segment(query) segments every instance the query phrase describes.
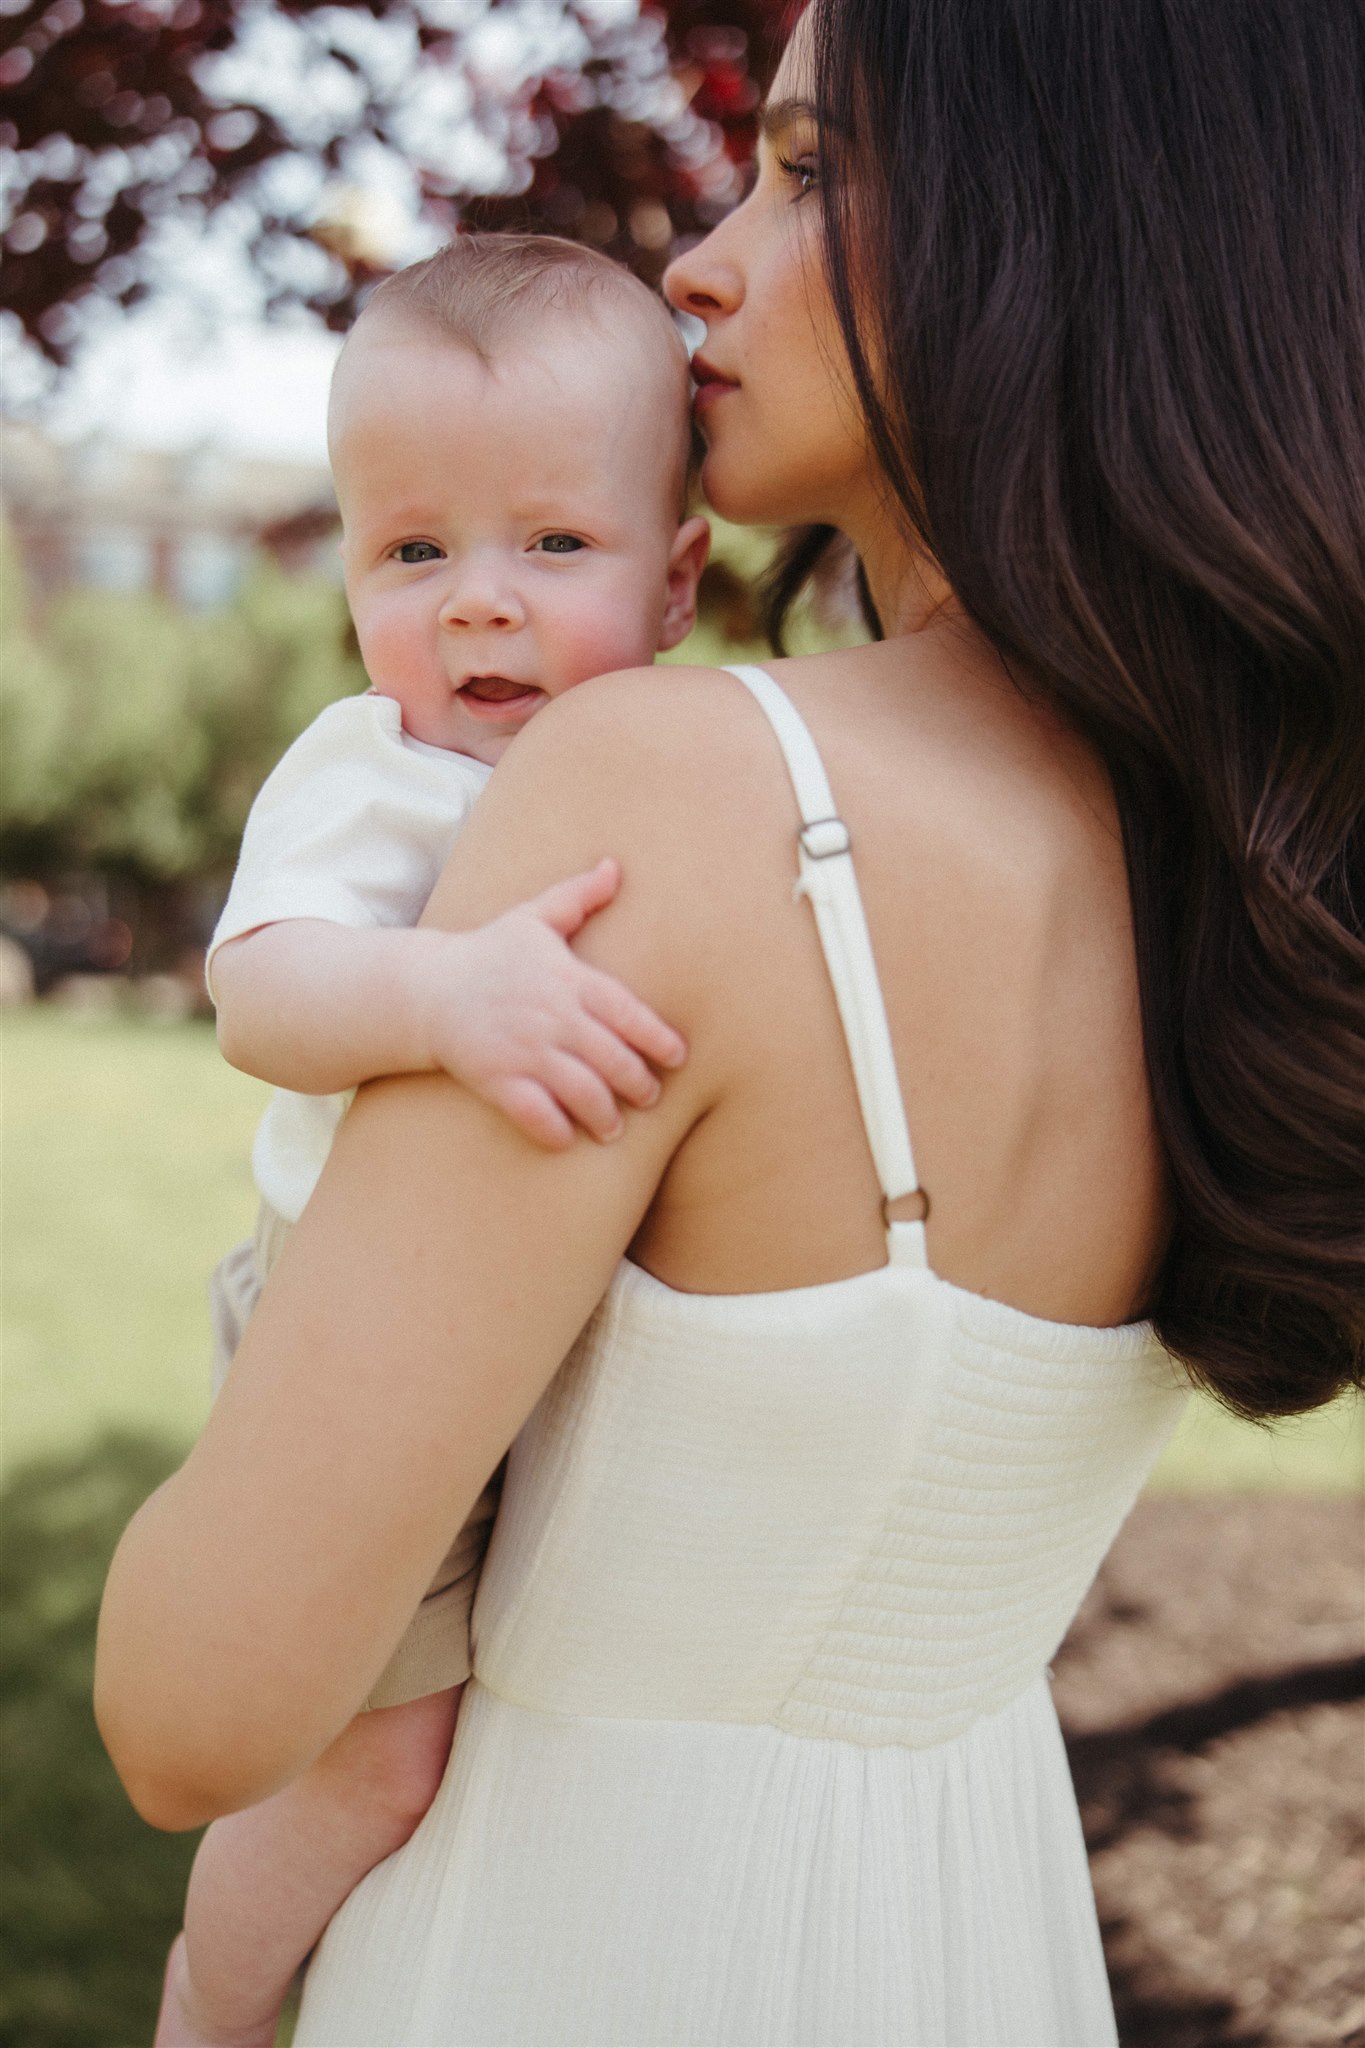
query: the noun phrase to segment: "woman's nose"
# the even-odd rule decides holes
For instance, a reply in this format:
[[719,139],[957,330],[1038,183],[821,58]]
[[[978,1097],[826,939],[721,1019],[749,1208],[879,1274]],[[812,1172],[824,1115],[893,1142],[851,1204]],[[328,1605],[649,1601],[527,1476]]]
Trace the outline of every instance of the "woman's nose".
[[725,245],[725,229],[729,223],[723,223],[697,245],[674,260],[663,275],[662,290],[667,299],[676,309],[706,321],[735,311],[743,297],[742,278]]

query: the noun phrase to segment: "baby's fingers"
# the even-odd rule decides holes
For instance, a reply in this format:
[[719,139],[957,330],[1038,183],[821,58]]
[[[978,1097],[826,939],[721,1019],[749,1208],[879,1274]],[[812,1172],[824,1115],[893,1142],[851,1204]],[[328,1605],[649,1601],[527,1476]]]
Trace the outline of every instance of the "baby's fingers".
[[595,970],[588,970],[581,995],[582,1004],[587,1012],[646,1058],[666,1069],[680,1067],[688,1055],[686,1044],[679,1033],[661,1019],[657,1013],[615,978]]
[[480,1091],[489,1105],[498,1111],[526,1136],[546,1149],[560,1151],[567,1149],[573,1142],[573,1126],[547,1087],[525,1075],[499,1079]]
[[591,1136],[601,1142],[617,1137],[623,1128],[621,1114],[612,1091],[593,1069],[571,1053],[553,1049],[542,1060],[540,1070],[546,1086],[564,1111]]
[[590,917],[613,899],[620,885],[620,869],[614,858],[606,857],[590,869],[554,885],[521,906],[567,940],[573,937]]
[[569,1043],[570,1049],[595,1071],[618,1098],[638,1108],[649,1108],[659,1099],[660,1083],[652,1068],[617,1035],[585,1012],[580,1017],[577,1029]]

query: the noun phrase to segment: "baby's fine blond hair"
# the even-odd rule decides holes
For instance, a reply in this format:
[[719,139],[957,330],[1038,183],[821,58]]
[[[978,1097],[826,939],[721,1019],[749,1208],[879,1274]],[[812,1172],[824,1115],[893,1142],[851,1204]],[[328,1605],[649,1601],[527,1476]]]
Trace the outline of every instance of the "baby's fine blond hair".
[[603,310],[613,301],[655,327],[674,349],[681,349],[681,339],[662,300],[623,266],[595,250],[560,237],[531,234],[479,233],[459,235],[431,257],[404,268],[380,284],[366,301],[361,320],[380,313],[430,324],[486,361],[537,317]]

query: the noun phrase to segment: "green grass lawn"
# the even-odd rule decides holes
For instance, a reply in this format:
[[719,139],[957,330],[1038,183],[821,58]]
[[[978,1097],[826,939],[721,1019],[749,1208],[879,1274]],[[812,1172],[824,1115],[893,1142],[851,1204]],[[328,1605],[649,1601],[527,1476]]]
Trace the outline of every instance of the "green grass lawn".
[[36,1453],[74,1452],[108,1424],[161,1434],[178,1446],[193,1438],[207,1410],[209,1346],[205,1283],[216,1258],[249,1231],[255,1205],[247,1161],[250,1139],[267,1090],[222,1062],[209,1024],[156,1025],[131,1018],[85,1019],[44,1006],[8,1015],[3,1022],[4,1150],[0,1197],[4,1274],[3,1461],[8,1472]]
[[[249,1231],[254,1206],[248,1168],[249,1143],[266,1091],[222,1062],[207,1024],[160,1026],[127,1018],[92,1021],[45,1006],[7,1016],[3,1023],[4,1159],[0,1195],[4,1264],[3,1459],[10,1472],[34,1455],[77,1452],[108,1425],[163,1435],[174,1446],[189,1442],[207,1406],[208,1337],[205,1285],[215,1259]],[[1207,1402],[1195,1402],[1158,1470],[1153,1485],[1184,1489],[1354,1490],[1362,1485],[1362,1411],[1344,1404],[1268,1432],[1239,1424]]]

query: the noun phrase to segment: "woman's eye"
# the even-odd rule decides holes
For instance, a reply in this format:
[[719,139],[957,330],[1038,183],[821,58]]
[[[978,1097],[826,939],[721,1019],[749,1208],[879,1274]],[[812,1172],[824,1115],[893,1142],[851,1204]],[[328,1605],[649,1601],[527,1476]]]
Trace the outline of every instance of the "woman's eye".
[[442,550],[433,543],[426,541],[414,541],[401,544],[394,551],[395,558],[405,564],[414,565],[442,559]]
[[783,174],[798,184],[799,196],[804,196],[815,189],[819,181],[818,161],[812,154],[795,159],[777,157],[778,165]]
[[576,536],[564,533],[554,533],[542,537],[537,544],[540,549],[548,553],[557,554],[568,554],[579,551],[585,546],[584,542]]

